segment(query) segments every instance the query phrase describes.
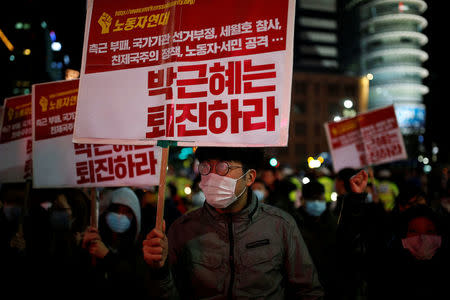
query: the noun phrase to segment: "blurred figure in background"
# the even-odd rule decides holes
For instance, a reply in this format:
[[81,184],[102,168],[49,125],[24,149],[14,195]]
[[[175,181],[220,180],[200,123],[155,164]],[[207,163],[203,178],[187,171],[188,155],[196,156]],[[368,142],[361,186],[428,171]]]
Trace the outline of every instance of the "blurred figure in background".
[[442,221],[443,228],[446,232],[447,235],[450,235],[450,182],[447,182],[446,186],[440,191],[439,196],[439,201],[437,206],[435,209],[436,212],[441,219]]
[[337,254],[336,241],[337,219],[335,215],[331,213],[325,199],[325,190],[323,185],[314,178],[308,183],[302,185],[302,204],[299,209],[300,218],[299,227],[301,232],[318,272],[319,279],[325,291],[325,299],[339,299],[341,285],[340,278],[337,267],[337,262],[338,258]]
[[450,252],[448,246],[448,238],[437,215],[427,205],[417,205],[407,209],[401,213],[398,230],[400,238],[396,242],[388,251],[385,261],[380,261],[379,266],[381,270],[377,273],[384,275],[379,278],[379,282],[374,299],[450,299],[450,293],[447,288],[448,280],[448,271],[450,267]]
[[323,166],[319,168],[318,168],[316,172],[316,177],[318,182],[322,184],[324,188],[324,196],[327,203],[329,203],[332,201],[331,198],[331,194],[335,191],[335,187],[334,180],[332,177],[331,171],[327,168]]
[[[142,223],[141,227],[142,231],[142,238],[145,238],[145,234],[147,233],[155,227],[157,211],[158,195],[159,187],[151,187],[140,192],[141,197],[140,199],[142,210]],[[170,196],[170,195],[166,195],[164,206],[164,219],[166,220],[166,224],[167,228],[170,228],[171,224],[179,217],[183,214],[178,209]]]
[[266,185],[269,189],[270,194],[271,193],[276,189],[278,182],[278,180],[276,174],[276,169],[273,167],[266,167],[261,170],[260,171],[260,178]]
[[[49,249],[49,261],[43,261],[42,268],[36,269],[40,272],[34,276],[42,275],[42,270],[46,270],[48,273],[47,281],[52,282],[53,287],[47,290],[51,296],[59,295],[68,290],[74,290],[74,293],[81,291],[77,288],[84,283],[84,270],[87,266],[81,251],[81,244],[82,234],[88,226],[89,222],[89,205],[90,199],[79,189],[66,188],[64,189],[53,189],[44,194],[46,197],[51,196],[52,203],[48,210],[48,216],[50,232]],[[42,288],[48,288],[45,284]],[[83,294],[75,294],[79,297]],[[40,258],[35,256],[36,260]]]
[[399,194],[399,189],[396,183],[392,179],[392,174],[390,170],[386,169],[381,169],[378,173],[377,179],[379,180],[374,183],[378,193],[378,197],[384,208],[386,212],[391,212],[395,205],[395,199]]
[[[342,201],[342,207],[339,216],[337,232],[338,266],[343,284],[341,292],[343,292],[344,299],[368,299],[373,288],[372,282],[384,274],[375,272],[378,263],[383,260],[383,250],[385,246],[384,239],[386,234],[385,213],[384,208],[373,203],[368,203],[367,198],[367,190],[368,174],[364,169],[351,176],[357,170],[345,170],[345,176],[337,175],[341,178],[349,178],[341,183],[342,187],[346,186],[344,195]],[[339,191],[339,186],[337,183],[337,191]]]
[[340,218],[344,203],[343,203],[345,196],[351,193],[350,178],[358,172],[352,168],[344,168],[340,170],[336,173],[335,184],[335,190],[337,194],[337,200],[335,201],[335,205],[332,209],[333,213],[338,216],[338,223]]
[[192,188],[191,204],[192,206],[190,210],[189,208],[189,211],[194,210],[203,206],[205,201],[205,196],[201,189],[200,190],[199,184],[201,179],[201,175],[199,174],[194,178]]
[[298,225],[299,221],[299,214],[297,209],[300,205],[300,201],[301,193],[298,186],[288,178],[284,178],[283,180],[277,182],[277,186],[271,193],[269,197],[265,203],[277,207],[290,214],[295,220]]
[[261,179],[257,178],[253,184],[252,183],[251,189],[258,199],[260,201],[267,203],[269,200],[270,193],[267,185]]
[[138,198],[132,189],[124,187],[113,190],[111,194],[111,202],[109,206],[99,217],[98,228],[90,227],[85,231],[82,247],[87,250],[94,259],[94,263],[88,271],[85,280],[88,286],[87,290],[91,291],[91,295],[100,297],[111,298],[123,297],[130,298],[136,298],[145,295],[143,280],[145,272],[140,248],[141,210]]
[[24,282],[26,283],[29,275],[28,269],[29,267],[28,216],[25,210],[25,184],[20,183],[3,183],[0,192],[0,197],[2,205],[0,212],[0,249],[1,255],[0,279],[5,289],[20,290]]

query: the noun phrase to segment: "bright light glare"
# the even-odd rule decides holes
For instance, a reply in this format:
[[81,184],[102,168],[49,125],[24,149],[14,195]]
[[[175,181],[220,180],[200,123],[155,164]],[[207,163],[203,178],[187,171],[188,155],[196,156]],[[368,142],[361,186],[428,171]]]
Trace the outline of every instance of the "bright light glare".
[[56,41],[56,35],[54,31],[50,31],[50,33],[49,33],[51,41],[54,42]]
[[190,187],[186,187],[185,186],[184,191],[186,195],[190,195],[192,191]]
[[344,101],[344,107],[348,109],[353,107],[353,102],[350,100],[348,99]]
[[273,167],[275,167],[278,163],[277,159],[275,158],[271,158],[269,162],[269,164]]
[[31,54],[31,50],[29,49],[25,49],[23,52],[24,56],[25,54],[26,56]]
[[308,184],[310,181],[311,180],[307,177],[305,177],[302,179],[302,183],[304,184]]
[[368,73],[366,76],[366,77],[368,80],[372,80],[374,76],[372,75],[374,74]]
[[54,51],[60,51],[62,47],[61,43],[57,42],[53,42],[51,45],[51,49]]
[[341,117],[339,116],[335,116],[333,120],[336,122],[341,120]]
[[321,162],[318,160],[313,159],[309,161],[308,160],[308,164],[309,168],[319,168],[321,166]]
[[8,39],[1,29],[0,30],[0,38],[8,49],[8,50],[13,51],[14,49],[14,47]]
[[331,200],[333,201],[337,201],[337,196],[338,196],[336,192],[332,192],[331,195]]
[[429,159],[426,157],[424,157],[423,160],[423,164],[425,164],[425,165],[429,163]]

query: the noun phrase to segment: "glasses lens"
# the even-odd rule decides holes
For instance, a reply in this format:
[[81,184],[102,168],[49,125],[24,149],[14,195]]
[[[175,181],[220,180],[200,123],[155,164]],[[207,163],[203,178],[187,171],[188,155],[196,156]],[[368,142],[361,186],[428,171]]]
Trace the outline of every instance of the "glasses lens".
[[218,175],[224,176],[228,173],[229,167],[229,166],[227,162],[218,162],[215,167],[215,170]]
[[198,169],[200,174],[202,175],[206,175],[210,173],[211,168],[209,163],[207,162],[203,162],[199,164]]

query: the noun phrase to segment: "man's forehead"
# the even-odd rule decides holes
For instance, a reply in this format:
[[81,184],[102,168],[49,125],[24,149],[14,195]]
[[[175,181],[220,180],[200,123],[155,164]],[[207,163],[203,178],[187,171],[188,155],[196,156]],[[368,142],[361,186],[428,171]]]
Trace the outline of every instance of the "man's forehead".
[[228,163],[229,164],[243,164],[239,161],[235,160],[228,160],[220,159],[214,158],[216,159],[209,159],[205,160],[205,161],[213,163],[224,162]]

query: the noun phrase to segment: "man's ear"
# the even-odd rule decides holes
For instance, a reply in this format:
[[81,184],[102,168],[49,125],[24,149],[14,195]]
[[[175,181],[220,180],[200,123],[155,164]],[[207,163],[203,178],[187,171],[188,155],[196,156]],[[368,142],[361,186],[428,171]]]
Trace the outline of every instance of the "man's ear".
[[246,175],[246,186],[251,186],[254,182],[256,178],[256,170],[252,169],[249,169]]

